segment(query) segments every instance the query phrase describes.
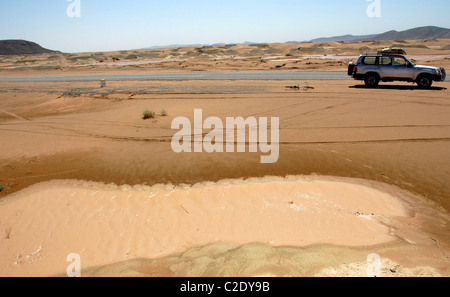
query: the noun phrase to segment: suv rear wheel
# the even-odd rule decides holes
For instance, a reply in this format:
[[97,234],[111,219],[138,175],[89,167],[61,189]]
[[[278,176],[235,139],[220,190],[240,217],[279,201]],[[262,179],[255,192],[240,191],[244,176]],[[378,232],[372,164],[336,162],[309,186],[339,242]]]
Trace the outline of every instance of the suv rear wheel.
[[422,75],[418,77],[416,82],[420,88],[430,88],[432,86],[433,82],[433,81],[430,76],[426,75]]
[[365,79],[365,85],[368,87],[377,87],[380,81],[378,74],[374,73],[368,73],[370,74],[366,74]]

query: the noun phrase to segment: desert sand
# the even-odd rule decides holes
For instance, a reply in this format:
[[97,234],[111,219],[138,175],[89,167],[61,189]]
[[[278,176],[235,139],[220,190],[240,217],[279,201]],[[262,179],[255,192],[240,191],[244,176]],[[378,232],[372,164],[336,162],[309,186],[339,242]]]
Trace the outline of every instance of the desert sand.
[[[432,240],[417,230],[402,226],[422,221],[409,216],[412,212],[399,199],[381,191],[359,183],[314,177],[291,177],[281,178],[268,177],[260,179],[238,180],[226,180],[216,183],[204,183],[191,186],[118,186],[69,180],[48,182],[33,186],[3,201],[1,207],[2,224],[10,227],[8,239],[3,241],[0,260],[3,264],[1,271],[2,275],[34,276],[38,272],[44,275],[54,275],[62,272],[68,264],[65,260],[69,254],[76,252],[89,267],[136,259],[153,259],[216,243],[236,243],[240,244],[265,243],[273,247],[306,247],[318,244],[326,244],[351,247],[361,247],[388,244],[399,244],[400,239],[417,244],[431,244]],[[203,267],[194,267],[191,274],[204,275]],[[265,273],[280,276],[269,267],[262,267]],[[246,267],[236,267],[234,272],[228,272],[228,277]],[[254,270],[248,276],[256,276],[262,271]],[[256,260],[252,265],[261,266]],[[171,273],[179,273],[177,268]]]
[[[75,252],[81,256],[82,276],[367,276],[367,256],[375,253],[381,256],[381,276],[449,276],[450,145],[449,82],[439,82],[431,90],[421,90],[408,83],[385,83],[377,89],[365,89],[360,82],[349,80],[334,81],[109,81],[106,88],[99,88],[99,82],[0,82],[0,184],[5,188],[0,193],[0,276],[65,276],[68,255]],[[172,119],[181,116],[192,119],[196,108],[202,108],[205,117],[280,117],[280,157],[276,164],[260,164],[260,153],[173,153],[169,142],[176,131],[171,129]],[[239,66],[222,67],[209,57],[189,59],[196,67],[162,63],[126,65],[93,65],[54,67],[30,64],[14,70],[16,62],[2,63],[0,75],[5,76],[87,73],[217,70],[277,70],[277,63],[255,68],[251,59],[233,59]],[[411,48],[417,59],[436,66],[445,66],[450,52],[444,48],[447,41],[426,41],[427,47]],[[317,60],[317,70],[345,71],[345,60],[333,66],[322,58]],[[289,50],[297,44],[255,45],[246,48]],[[354,48],[347,53],[341,49],[340,54],[355,55],[364,44],[332,44]],[[147,109],[156,112],[156,118],[144,120],[141,113]],[[315,87],[311,89],[291,89],[285,87],[300,84]],[[413,46],[417,41],[404,41]]]

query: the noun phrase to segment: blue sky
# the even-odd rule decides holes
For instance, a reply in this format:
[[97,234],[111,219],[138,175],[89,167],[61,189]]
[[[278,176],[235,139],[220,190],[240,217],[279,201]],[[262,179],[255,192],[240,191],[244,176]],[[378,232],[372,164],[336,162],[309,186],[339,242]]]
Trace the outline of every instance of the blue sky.
[[80,2],[80,17],[68,17],[67,7],[73,3],[68,0],[0,0],[0,39],[24,39],[36,42],[47,48],[69,52],[99,51],[136,49],[160,45],[179,44],[190,44],[237,43],[246,41],[261,42],[278,42],[310,40],[314,38],[348,34],[360,35],[380,33],[390,30],[405,30],[415,27],[431,25],[450,28],[450,0],[371,0],[381,2],[381,17],[370,18],[367,14],[367,7],[372,3],[367,0],[317,0],[313,1],[293,0],[220,0],[132,0],[124,1],[102,0],[71,0]]

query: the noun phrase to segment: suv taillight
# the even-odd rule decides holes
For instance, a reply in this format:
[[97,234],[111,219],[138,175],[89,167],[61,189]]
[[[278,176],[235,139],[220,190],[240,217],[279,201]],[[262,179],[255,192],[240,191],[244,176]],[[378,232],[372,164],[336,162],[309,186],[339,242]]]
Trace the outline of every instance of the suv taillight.
[[357,65],[356,67],[355,65],[354,72],[355,73],[359,72],[358,71]]

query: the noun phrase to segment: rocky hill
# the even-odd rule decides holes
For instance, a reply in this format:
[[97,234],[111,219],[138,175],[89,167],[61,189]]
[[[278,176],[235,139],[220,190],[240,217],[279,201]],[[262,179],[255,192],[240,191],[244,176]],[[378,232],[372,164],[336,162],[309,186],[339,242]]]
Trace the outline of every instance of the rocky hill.
[[53,51],[42,47],[36,43],[24,40],[0,40],[0,55],[15,55],[34,54],[53,53],[57,53],[57,51]]

